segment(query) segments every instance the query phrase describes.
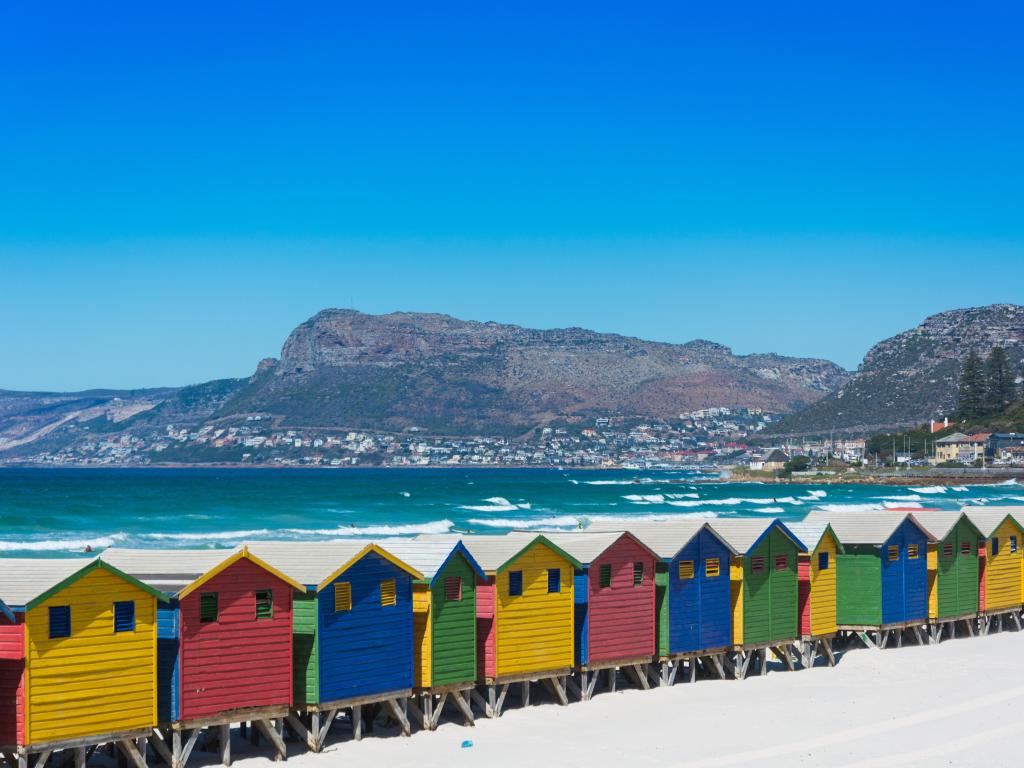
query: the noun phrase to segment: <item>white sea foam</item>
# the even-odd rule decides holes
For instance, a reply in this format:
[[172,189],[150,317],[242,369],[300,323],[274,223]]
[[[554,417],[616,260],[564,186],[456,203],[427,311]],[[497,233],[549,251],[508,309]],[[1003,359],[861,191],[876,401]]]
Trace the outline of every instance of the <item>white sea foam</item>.
[[639,479],[619,480],[598,480],[584,481],[585,484],[592,485],[632,485],[655,482],[650,478],[637,478]]
[[912,494],[908,495],[888,495],[880,497],[885,500],[896,501],[920,501],[922,497],[916,494]]
[[812,499],[823,498],[827,496],[827,492],[824,490],[816,490],[809,490],[806,498]]
[[884,509],[883,505],[870,503],[858,504],[850,504],[834,503],[832,504],[826,504],[816,505],[815,509],[819,509],[829,512],[863,512],[878,511]]
[[944,494],[948,489],[944,486],[928,486],[924,487],[912,487],[908,489],[914,493],[927,494]]
[[139,534],[140,538],[162,541],[194,541],[217,540],[239,540],[247,538],[263,537],[272,533],[267,529],[255,529],[249,530],[224,531],[199,533],[149,533]]
[[922,508],[922,504],[918,502],[909,501],[891,502],[886,500],[883,504],[884,509],[894,509],[917,508]]
[[328,536],[338,537],[353,536],[391,536],[425,534],[447,533],[455,526],[451,520],[445,519],[418,524],[392,525],[340,526],[329,528],[297,528],[242,530],[205,533],[161,533],[141,534],[140,538],[171,542],[175,541],[186,542],[217,541],[225,542],[264,538],[292,538],[299,539]]
[[44,552],[82,552],[88,547],[95,549],[110,547],[128,538],[126,534],[121,533],[90,538],[0,541],[0,551],[7,552],[31,551]]
[[1017,478],[1010,478],[997,484],[998,485],[1006,486],[1007,485],[1017,485]]
[[633,494],[629,495],[623,496],[624,499],[634,503],[656,503],[654,504],[664,503],[665,499],[664,495],[660,494],[652,494],[646,495]]
[[588,521],[600,521],[604,523],[623,523],[624,527],[628,528],[628,524],[638,522],[659,522],[692,518],[708,519],[718,516],[714,511],[695,511],[693,512],[673,513],[673,512],[636,515],[592,515],[587,518]]
[[968,487],[964,486],[954,486],[950,489],[957,492],[969,492],[970,490]]
[[665,494],[666,498],[675,499],[687,498],[692,499],[699,499],[700,497],[698,493],[677,493],[675,494]]
[[411,493],[407,491],[402,491],[400,495],[401,495],[406,498],[409,498],[411,495]]
[[573,516],[564,515],[544,518],[472,518],[467,521],[473,525],[498,528],[523,529],[568,528],[578,528],[582,522],[581,518]]
[[503,497],[492,497],[482,500],[487,503],[484,505],[464,505],[459,508],[468,511],[490,513],[508,512],[522,509],[527,510],[531,508],[531,503],[514,503]]

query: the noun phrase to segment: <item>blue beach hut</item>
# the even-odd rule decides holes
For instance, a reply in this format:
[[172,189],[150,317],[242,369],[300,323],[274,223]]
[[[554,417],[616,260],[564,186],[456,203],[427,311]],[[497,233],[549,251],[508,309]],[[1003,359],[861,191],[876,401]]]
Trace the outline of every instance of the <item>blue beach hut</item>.
[[304,735],[311,749],[321,750],[326,736],[320,725],[321,712],[333,721],[339,709],[351,709],[354,737],[361,738],[361,707],[372,703],[387,706],[407,734],[410,729],[400,701],[411,696],[414,683],[412,582],[424,575],[387,551],[381,544],[352,539],[326,542],[250,542],[246,545],[251,553],[306,587],[306,592],[295,596],[293,651],[294,708],[312,723]]

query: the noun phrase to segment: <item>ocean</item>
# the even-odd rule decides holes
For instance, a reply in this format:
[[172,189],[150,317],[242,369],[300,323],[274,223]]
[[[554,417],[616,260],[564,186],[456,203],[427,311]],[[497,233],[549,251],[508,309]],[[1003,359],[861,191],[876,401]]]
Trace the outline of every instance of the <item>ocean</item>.
[[599,518],[623,522],[679,516],[768,515],[792,521],[815,507],[849,511],[913,507],[956,509],[965,504],[1024,504],[1024,489],[1011,481],[997,485],[952,486],[796,485],[709,482],[706,475],[677,471],[579,471],[548,469],[90,469],[0,469],[0,556],[54,556],[80,554],[90,547],[97,552],[108,546],[165,547],[230,547],[246,539],[274,538],[298,540],[346,536],[378,537],[454,531],[499,532],[515,529],[578,529]]

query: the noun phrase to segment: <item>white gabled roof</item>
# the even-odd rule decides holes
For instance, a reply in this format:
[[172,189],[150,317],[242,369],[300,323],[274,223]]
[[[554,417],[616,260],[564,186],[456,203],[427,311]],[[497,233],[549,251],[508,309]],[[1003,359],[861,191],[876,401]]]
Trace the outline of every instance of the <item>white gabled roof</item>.
[[990,537],[1003,522],[1009,517],[1015,522],[1018,527],[1024,528],[1024,506],[966,506],[961,509],[986,538]]
[[[786,523],[786,527],[803,543],[808,553],[813,552],[820,543],[825,534],[831,527],[829,522],[825,520],[805,521],[798,522],[790,522]],[[838,541],[838,534],[836,538]]]
[[0,597],[9,607],[22,607],[87,566],[98,558],[0,558]]
[[953,529],[957,525],[961,518],[966,517],[964,513],[957,511],[929,510],[930,511],[910,512],[911,516],[938,541],[944,539]]
[[[775,518],[742,518],[730,517],[728,518],[713,518],[708,521],[711,529],[739,555],[745,555],[757,543],[770,527],[778,522]],[[781,523],[780,528],[784,534],[789,530]],[[798,547],[804,547],[798,537],[795,541]],[[796,534],[790,534],[791,539]]]
[[363,539],[339,539],[330,541],[255,541],[245,543],[251,553],[291,578],[309,587],[318,586],[333,575],[374,542]]
[[112,547],[104,551],[102,557],[104,561],[141,581],[170,595],[174,595],[231,556],[235,549],[133,549]]
[[[587,566],[599,557],[624,536],[629,535],[637,540],[643,548],[648,550],[652,556],[659,556],[631,532],[617,531],[598,532],[584,531],[569,532],[561,531],[559,532],[542,532],[543,536],[556,546],[580,562],[583,566]],[[534,532],[517,531],[506,534],[526,542],[537,536]]]
[[908,513],[880,511],[874,512],[839,512],[823,510],[813,510],[804,518],[804,522],[813,522],[828,521],[840,542],[845,545],[864,544],[881,546],[908,518],[916,525],[931,539],[931,534]]
[[642,543],[650,549],[662,560],[672,560],[703,528],[709,528],[707,519],[686,517],[678,517],[674,519],[656,520],[639,520],[633,523],[625,524],[621,521],[605,522],[598,520],[593,521],[586,531],[627,531],[632,534]]
[[532,534],[526,537],[499,535],[425,534],[415,537],[419,540],[436,541],[449,541],[453,547],[457,541],[461,541],[483,570],[489,574],[495,573],[539,538],[546,538],[545,534]]
[[449,541],[394,537],[375,542],[399,559],[422,573],[425,579],[432,580],[451,555],[460,542],[460,538],[456,537],[454,541]]

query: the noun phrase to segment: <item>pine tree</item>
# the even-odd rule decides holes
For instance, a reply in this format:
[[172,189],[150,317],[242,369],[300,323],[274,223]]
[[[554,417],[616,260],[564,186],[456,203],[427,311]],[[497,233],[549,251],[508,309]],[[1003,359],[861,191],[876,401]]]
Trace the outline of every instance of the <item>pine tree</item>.
[[978,355],[972,351],[964,362],[959,383],[957,411],[961,418],[975,418],[984,415],[986,395],[986,381],[984,364]]
[[997,346],[991,350],[986,360],[985,367],[986,388],[985,409],[992,413],[1002,413],[1015,399],[1015,375],[1011,366],[1005,350]]

